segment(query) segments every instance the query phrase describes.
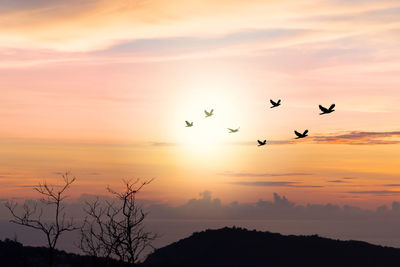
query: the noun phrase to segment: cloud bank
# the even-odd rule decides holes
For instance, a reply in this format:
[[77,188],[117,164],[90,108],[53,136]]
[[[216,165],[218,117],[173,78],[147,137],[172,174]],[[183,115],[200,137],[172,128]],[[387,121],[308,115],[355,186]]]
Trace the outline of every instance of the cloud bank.
[[[400,220],[400,202],[393,201],[390,208],[384,205],[379,207],[375,210],[368,210],[349,205],[340,206],[335,204],[313,204],[301,205],[288,200],[285,196],[282,196],[277,193],[273,193],[273,199],[270,201],[261,199],[255,203],[244,203],[234,202],[225,204],[218,198],[212,198],[211,192],[205,190],[198,198],[193,198],[186,203],[180,206],[172,207],[166,204],[153,204],[147,207],[150,213],[150,218],[187,219],[219,219],[242,220],[250,220],[254,219],[265,220],[275,219],[298,220],[354,220],[375,219]],[[364,191],[356,191],[359,193]]]

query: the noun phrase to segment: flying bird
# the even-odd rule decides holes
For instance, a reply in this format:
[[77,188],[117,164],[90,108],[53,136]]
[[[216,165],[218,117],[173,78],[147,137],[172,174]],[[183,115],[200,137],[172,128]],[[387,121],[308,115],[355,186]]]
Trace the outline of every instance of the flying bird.
[[192,127],[193,126],[193,122],[185,121],[186,123],[186,127]]
[[280,99],[276,102],[271,99],[270,100],[271,105],[272,104],[271,108],[273,108],[277,107],[281,105],[281,99]]
[[321,105],[319,105],[319,107],[322,112],[321,114],[320,112],[320,115],[332,113],[334,110],[335,112],[334,107],[335,109],[335,104],[332,104],[329,108],[329,109],[326,108]]
[[206,118],[212,116],[213,115],[213,111],[214,111],[212,108],[210,112],[209,112],[206,110],[204,110],[205,114],[206,114]]
[[228,133],[234,133],[239,131],[240,127],[236,129],[227,128],[230,132]]
[[307,136],[308,130],[305,130],[302,134],[298,132],[295,130],[294,133],[295,133],[297,137],[294,139],[299,139],[307,137],[308,135]]
[[266,140],[262,141],[258,140],[257,141],[259,145],[257,146],[261,146],[266,145]]

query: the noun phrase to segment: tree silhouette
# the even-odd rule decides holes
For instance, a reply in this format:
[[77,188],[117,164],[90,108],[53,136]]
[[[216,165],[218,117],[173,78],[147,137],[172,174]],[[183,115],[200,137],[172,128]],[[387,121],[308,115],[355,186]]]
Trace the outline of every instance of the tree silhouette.
[[142,182],[138,179],[132,182],[124,180],[124,190],[118,193],[107,186],[107,190],[113,195],[114,200],[101,203],[98,198],[92,202],[86,202],[87,206],[85,210],[87,216],[81,229],[81,237],[78,246],[83,252],[91,256],[109,259],[113,258],[129,264],[130,266],[134,266],[138,263],[140,255],[146,248],[151,247],[151,242],[158,236],[150,232],[146,232],[144,226],[143,222],[147,214],[143,212],[142,208],[137,202],[136,195],[145,185],[149,184],[152,180]]
[[[19,204],[12,202],[7,202],[5,205],[10,212],[13,218],[10,222],[42,231],[46,236],[47,244],[49,251],[48,266],[51,267],[53,265],[55,248],[60,235],[65,232],[68,232],[79,229],[74,225],[73,217],[66,221],[66,214],[64,211],[64,207],[63,202],[66,198],[65,193],[66,191],[76,179],[75,176],[71,178],[69,173],[67,172],[62,175],[64,183],[60,190],[56,191],[55,186],[47,184],[47,182],[40,183],[34,189],[43,196],[40,200],[45,206],[38,206],[38,202],[31,202],[25,201],[22,207],[23,211],[20,215],[16,210]],[[42,217],[44,213],[49,214],[49,208],[52,213],[52,219],[48,221]]]

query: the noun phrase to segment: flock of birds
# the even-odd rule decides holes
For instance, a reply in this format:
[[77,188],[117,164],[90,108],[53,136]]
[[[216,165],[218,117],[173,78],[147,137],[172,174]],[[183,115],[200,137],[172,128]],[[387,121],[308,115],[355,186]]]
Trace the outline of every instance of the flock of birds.
[[[328,108],[327,108],[319,104],[319,108],[321,111],[320,115],[328,114],[334,112],[335,104],[333,104]],[[295,130],[294,132],[297,137],[294,139],[299,139],[304,138],[308,136],[308,131],[307,129],[302,133],[301,133]],[[271,98],[270,102],[272,106],[269,108],[275,108],[280,106],[281,104],[281,99],[275,102]],[[210,117],[214,115],[214,110],[212,109],[209,111],[205,110],[204,113],[205,111],[206,118]],[[228,128],[229,132],[230,133],[235,133],[239,131],[240,127],[236,129]],[[258,146],[262,146],[266,145],[266,140],[263,141],[257,140],[258,144]],[[193,127],[194,123],[193,122],[185,121],[186,125],[186,127]]]

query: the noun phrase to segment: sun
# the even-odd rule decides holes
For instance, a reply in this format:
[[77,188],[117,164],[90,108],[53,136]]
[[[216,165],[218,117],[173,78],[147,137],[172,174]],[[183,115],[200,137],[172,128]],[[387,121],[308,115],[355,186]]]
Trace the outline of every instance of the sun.
[[[180,95],[181,103],[177,106],[176,119],[179,123],[175,128],[175,134],[184,156],[211,157],[220,157],[225,147],[236,140],[239,140],[241,136],[241,131],[234,133],[229,133],[228,128],[239,128],[243,122],[242,116],[239,105],[240,101],[240,96],[232,93],[234,86],[226,83],[214,83],[206,87],[200,84],[193,86]],[[214,111],[212,116],[206,118],[205,110],[210,111],[212,108]],[[186,127],[185,121],[193,122],[193,127]]]
[[219,151],[221,146],[225,143],[227,131],[224,124],[224,120],[221,118],[222,114],[218,114],[219,108],[214,108],[215,115],[206,118],[205,116],[201,115],[194,116],[193,123],[193,127],[185,127],[180,134],[180,144],[187,152],[202,155],[200,154],[205,154],[216,153]]

